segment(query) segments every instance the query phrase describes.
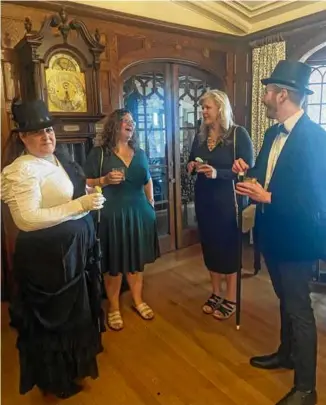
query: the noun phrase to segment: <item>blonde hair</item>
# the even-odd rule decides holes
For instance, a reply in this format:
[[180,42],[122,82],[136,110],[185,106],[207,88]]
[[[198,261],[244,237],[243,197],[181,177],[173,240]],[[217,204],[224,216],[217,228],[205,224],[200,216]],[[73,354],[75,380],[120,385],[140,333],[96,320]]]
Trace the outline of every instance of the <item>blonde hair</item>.
[[[200,98],[199,103],[201,107],[205,100],[210,99],[214,101],[218,108],[219,116],[219,122],[223,132],[222,136],[222,140],[224,140],[230,135],[231,131],[230,131],[234,125],[233,114],[231,105],[228,97],[226,93],[222,91],[218,90],[209,90]],[[209,127],[203,123],[200,128],[199,134],[199,138],[200,142],[204,142],[207,138],[209,130]]]

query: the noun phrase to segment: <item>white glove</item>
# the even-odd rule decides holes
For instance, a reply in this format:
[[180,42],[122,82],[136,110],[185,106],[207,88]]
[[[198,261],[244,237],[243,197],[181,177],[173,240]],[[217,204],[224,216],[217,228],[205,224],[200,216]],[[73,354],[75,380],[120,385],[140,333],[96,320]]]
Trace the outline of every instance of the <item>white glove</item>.
[[106,200],[102,194],[98,193],[91,193],[93,194],[88,194],[78,198],[77,200],[79,201],[82,206],[83,210],[86,211],[99,210],[103,208],[103,205],[105,201]]

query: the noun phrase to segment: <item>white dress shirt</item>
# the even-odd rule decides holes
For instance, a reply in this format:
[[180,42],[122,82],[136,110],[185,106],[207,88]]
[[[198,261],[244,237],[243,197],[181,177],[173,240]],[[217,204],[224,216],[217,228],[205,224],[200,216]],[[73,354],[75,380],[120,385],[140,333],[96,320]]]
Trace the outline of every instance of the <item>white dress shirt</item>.
[[72,200],[74,190],[72,182],[64,169],[59,162],[55,165],[49,161],[30,155],[23,155],[18,158],[11,164],[5,168],[1,174],[1,198],[9,207],[13,219],[16,225],[19,229],[27,232],[46,228],[57,225],[66,221],[79,219],[86,215],[81,204],[78,200]]
[[304,113],[304,109],[301,109],[298,111],[286,120],[285,120],[283,124],[285,128],[288,132],[288,134],[282,133],[276,136],[276,137],[271,148],[268,160],[265,183],[264,187],[267,191],[272,176],[276,166],[279,157],[283,148],[293,129],[297,123]]

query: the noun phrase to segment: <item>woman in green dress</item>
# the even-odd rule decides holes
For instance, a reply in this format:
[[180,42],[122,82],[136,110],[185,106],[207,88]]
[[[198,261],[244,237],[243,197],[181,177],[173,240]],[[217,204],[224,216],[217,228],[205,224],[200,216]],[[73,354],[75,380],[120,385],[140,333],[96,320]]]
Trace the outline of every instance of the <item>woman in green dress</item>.
[[153,191],[153,185],[145,152],[137,146],[134,122],[130,112],[125,109],[118,109],[110,114],[104,126],[101,146],[95,147],[89,153],[85,167],[88,186],[93,187],[98,186],[102,187],[106,202],[102,211],[100,229],[100,234],[103,257],[103,271],[105,275],[105,285],[109,303],[108,316],[108,326],[114,330],[120,330],[124,327],[120,311],[119,299],[122,280],[122,275],[126,276],[131,292],[134,303],[134,308],[141,317],[146,320],[153,319],[154,314],[151,308],[142,299],[143,281],[143,272],[145,264],[154,262],[159,255],[159,249]]

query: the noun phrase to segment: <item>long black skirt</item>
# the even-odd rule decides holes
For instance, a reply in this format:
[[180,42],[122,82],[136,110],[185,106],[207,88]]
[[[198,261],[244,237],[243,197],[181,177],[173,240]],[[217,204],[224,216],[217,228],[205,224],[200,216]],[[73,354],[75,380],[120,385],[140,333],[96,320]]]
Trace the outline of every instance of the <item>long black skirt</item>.
[[90,272],[94,270],[90,264],[95,238],[92,217],[88,215],[81,219],[66,222],[54,227],[32,232],[20,232],[17,239],[14,261],[14,269],[18,291],[10,307],[11,325],[18,330],[17,346],[20,360],[20,393],[24,394],[37,385],[40,389],[54,393],[64,391],[72,381],[89,376],[95,379],[98,375],[96,356],[101,349],[100,331],[92,309],[92,290],[89,284]]

